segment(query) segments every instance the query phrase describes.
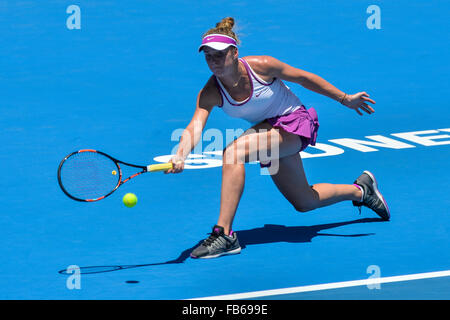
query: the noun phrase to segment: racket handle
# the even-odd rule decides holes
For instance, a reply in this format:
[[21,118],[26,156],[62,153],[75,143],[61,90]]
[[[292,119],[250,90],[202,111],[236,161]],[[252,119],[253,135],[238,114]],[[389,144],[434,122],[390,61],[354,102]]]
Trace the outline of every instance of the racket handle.
[[165,171],[170,169],[173,168],[173,164],[169,162],[169,163],[156,164],[150,165],[147,166],[147,170],[148,172]]

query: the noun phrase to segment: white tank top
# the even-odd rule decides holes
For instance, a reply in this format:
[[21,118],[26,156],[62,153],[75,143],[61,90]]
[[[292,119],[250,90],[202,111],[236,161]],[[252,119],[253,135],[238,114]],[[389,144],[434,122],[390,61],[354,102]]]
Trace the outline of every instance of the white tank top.
[[243,101],[235,101],[228,93],[219,79],[215,77],[219,89],[222,97],[222,105],[220,106],[229,116],[243,119],[253,124],[258,123],[268,118],[288,114],[302,107],[302,103],[298,97],[279,79],[275,78],[269,83],[263,80],[255,73],[247,62],[243,59],[239,58],[246,68],[250,81],[251,89],[251,93],[249,97]]

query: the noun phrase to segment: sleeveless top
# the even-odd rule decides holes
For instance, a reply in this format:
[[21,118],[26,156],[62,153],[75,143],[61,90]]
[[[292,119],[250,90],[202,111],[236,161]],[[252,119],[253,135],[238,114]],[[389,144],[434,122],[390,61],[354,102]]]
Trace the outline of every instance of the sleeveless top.
[[228,93],[223,85],[216,76],[215,79],[222,97],[222,103],[221,107],[225,113],[232,117],[244,119],[253,124],[260,122],[268,118],[289,114],[294,111],[302,107],[302,103],[298,97],[287,87],[281,79],[275,78],[269,83],[263,80],[255,73],[247,62],[243,59],[239,58],[245,67],[250,80],[251,92],[250,96],[246,99],[242,101],[235,101]]

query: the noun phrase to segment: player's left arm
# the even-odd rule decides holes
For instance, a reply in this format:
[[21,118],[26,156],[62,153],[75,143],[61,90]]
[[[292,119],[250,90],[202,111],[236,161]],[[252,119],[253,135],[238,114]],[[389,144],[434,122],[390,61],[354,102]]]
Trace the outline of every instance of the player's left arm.
[[369,114],[373,113],[374,109],[369,105],[367,103],[375,104],[375,101],[371,100],[366,92],[361,92],[351,95],[343,92],[321,77],[308,71],[293,67],[270,56],[260,56],[257,68],[261,72],[269,77],[274,77],[299,84],[304,87],[314,92],[321,94],[341,103],[351,109],[354,109],[358,114],[362,115],[359,108]]

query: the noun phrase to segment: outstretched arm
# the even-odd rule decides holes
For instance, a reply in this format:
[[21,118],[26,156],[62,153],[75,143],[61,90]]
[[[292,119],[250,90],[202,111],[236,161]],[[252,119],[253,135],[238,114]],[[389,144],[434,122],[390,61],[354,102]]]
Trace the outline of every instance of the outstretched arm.
[[274,58],[269,56],[260,56],[260,70],[268,75],[292,82],[297,83],[310,90],[328,97],[356,111],[359,115],[363,115],[360,109],[369,114],[373,113],[374,109],[367,103],[375,104],[375,101],[369,98],[369,95],[365,92],[359,92],[355,94],[347,94],[343,92],[324,79],[319,76],[309,72],[293,67]]
[[220,104],[220,96],[216,88],[213,84],[212,79],[210,79],[203,89],[198,93],[195,112],[190,122],[183,132],[180,140],[176,154],[168,161],[174,164],[173,168],[164,173],[178,173],[184,171],[184,161],[201,139],[202,133],[213,107]]

